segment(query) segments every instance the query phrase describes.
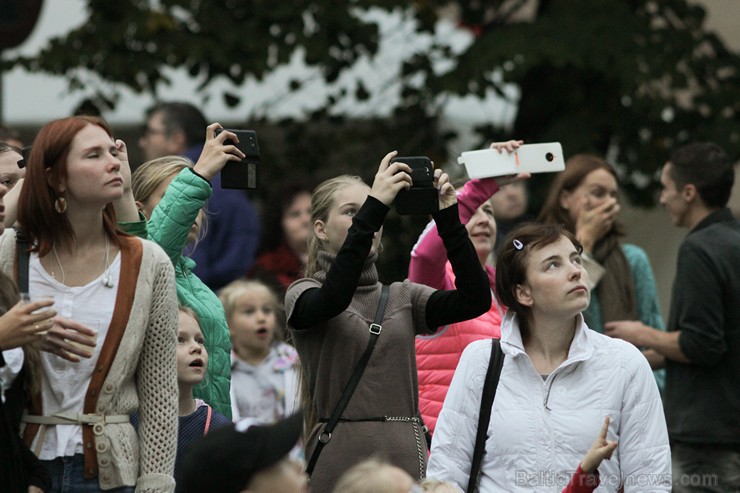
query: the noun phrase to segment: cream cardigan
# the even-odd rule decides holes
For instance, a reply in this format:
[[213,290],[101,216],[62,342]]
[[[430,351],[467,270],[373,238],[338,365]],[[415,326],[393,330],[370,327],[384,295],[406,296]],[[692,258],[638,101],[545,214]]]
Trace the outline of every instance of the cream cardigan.
[[[178,395],[176,361],[176,347],[178,318],[174,274],[172,263],[165,253],[154,243],[136,238],[143,245],[141,264],[126,328],[100,392],[97,396],[96,412],[108,415],[130,414],[138,409],[140,418],[139,435],[129,423],[100,425],[93,426],[94,446],[97,453],[97,474],[101,488],[105,490],[125,486],[136,486],[136,492],[173,492],[175,487],[173,472],[177,445],[178,415]],[[14,229],[7,229],[0,238],[0,270],[12,277],[14,272],[16,246]]]

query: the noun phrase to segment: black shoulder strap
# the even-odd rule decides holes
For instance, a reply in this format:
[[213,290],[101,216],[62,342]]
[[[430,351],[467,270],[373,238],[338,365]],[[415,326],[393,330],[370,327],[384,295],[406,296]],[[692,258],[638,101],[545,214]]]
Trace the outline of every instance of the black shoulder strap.
[[29,293],[29,260],[30,254],[28,250],[28,241],[25,233],[21,230],[16,230],[16,281],[19,293]]
[[475,493],[478,489],[478,478],[480,471],[483,456],[485,452],[485,447],[492,409],[493,404],[504,360],[504,354],[500,345],[500,340],[492,338],[491,354],[484,384],[475,445],[473,451],[473,457],[467,490],[467,493]]
[[322,449],[331,439],[332,432],[349,402],[361,378],[367,364],[370,358],[382,328],[381,324],[387,303],[389,287],[383,284],[379,302],[373,323],[369,326],[370,336],[367,348],[358,362],[351,377],[344,390],[332,414],[323,430],[319,436],[317,444],[312,454],[306,469],[307,475],[311,475],[315,466]]

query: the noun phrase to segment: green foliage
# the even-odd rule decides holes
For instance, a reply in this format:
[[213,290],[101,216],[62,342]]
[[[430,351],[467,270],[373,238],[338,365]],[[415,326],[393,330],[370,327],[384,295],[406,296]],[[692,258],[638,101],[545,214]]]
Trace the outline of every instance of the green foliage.
[[[562,142],[567,155],[585,151],[609,156],[622,172],[622,184],[635,204],[653,205],[657,185],[656,174],[674,147],[694,140],[711,140],[723,146],[735,160],[740,158],[740,57],[726,48],[718,37],[704,28],[705,10],[684,0],[647,1],[571,0],[566,2],[542,0],[534,19],[516,21],[511,17],[512,7],[520,7],[525,2],[459,2],[462,22],[477,34],[473,43],[457,57],[454,68],[441,74],[425,69],[422,62],[404,75],[410,79],[422,73],[426,94],[419,99],[430,99],[445,93],[482,95],[493,86],[502,94],[504,84],[515,83],[521,90],[516,121],[506,138],[515,137],[531,142],[556,140]],[[535,210],[546,185],[547,176],[533,180]],[[493,127],[482,125],[481,145],[492,140]]]
[[[67,76],[73,89],[91,83],[78,69],[86,69],[98,75],[102,81],[127,87],[137,93],[148,92],[156,94],[169,82],[164,71],[170,67],[183,67],[201,82],[202,89],[221,76],[239,86],[248,76],[260,80],[300,52],[308,65],[319,67],[328,82],[334,81],[343,70],[353,65],[361,56],[375,54],[378,42],[377,25],[362,22],[353,13],[353,9],[337,8],[332,1],[303,1],[277,2],[258,0],[165,0],[155,3],[144,0],[88,0],[89,20],[64,36],[55,38],[35,58],[21,57],[9,61],[10,66],[19,65],[30,71],[40,71]],[[238,104],[238,97],[231,95],[231,104]],[[110,87],[102,84],[100,91],[111,91]]]
[[[185,68],[203,89],[220,78],[239,86],[249,78],[260,80],[298,56],[331,84],[361,59],[374,57],[380,44],[380,28],[366,13],[375,9],[414,18],[417,33],[431,35],[434,42],[405,59],[397,76],[401,97],[392,115],[427,118],[438,115],[442,103],[451,95],[484,95],[492,89],[503,96],[506,84],[516,84],[521,90],[516,120],[511,128],[496,128],[493,122],[483,122],[479,129],[481,146],[496,138],[522,138],[529,142],[560,140],[567,154],[593,152],[609,156],[622,171],[623,185],[637,204],[654,203],[655,175],[673,147],[689,141],[704,139],[719,143],[736,159],[740,156],[740,58],[704,27],[705,11],[687,0],[540,0],[533,15],[525,15],[532,2],[521,0],[458,1],[436,0],[353,0],[341,3],[328,0],[267,1],[263,0],[87,0],[89,20],[62,37],[55,38],[36,56],[5,60],[4,69],[15,66],[68,77],[70,88],[96,92],[105,106],[115,106],[121,86],[160,97],[167,87],[167,68]],[[360,80],[350,88],[337,89],[327,97],[326,106],[307,116],[307,120],[341,118],[336,109],[347,97],[363,103],[373,95]],[[471,43],[460,51],[453,51],[446,40],[434,35],[440,17],[454,17],[474,35]],[[243,94],[233,90],[222,95],[227,105],[238,106]],[[545,176],[532,181],[536,191],[546,187]],[[303,80],[290,81],[290,91],[301,91]],[[388,130],[377,120],[376,132]],[[441,70],[439,61],[449,62]]]

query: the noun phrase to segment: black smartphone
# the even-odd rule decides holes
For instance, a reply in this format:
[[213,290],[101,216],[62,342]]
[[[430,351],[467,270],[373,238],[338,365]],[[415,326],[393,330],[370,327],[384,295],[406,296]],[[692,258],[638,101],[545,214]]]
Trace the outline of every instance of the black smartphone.
[[414,156],[412,157],[396,157],[391,160],[391,163],[398,162],[403,162],[411,167],[412,186],[409,190],[404,189],[399,192],[395,200],[395,204],[397,213],[403,215],[412,215],[431,214],[439,210],[438,192],[434,187],[434,172],[432,160],[425,156]]
[[[245,158],[240,162],[230,161],[223,167],[221,173],[221,187],[228,189],[255,189],[259,188],[259,167],[261,159],[256,132],[251,130],[246,130],[226,129],[237,135],[239,142],[234,144],[229,138],[225,140],[225,144],[233,144],[245,154]],[[218,135],[223,129],[215,129],[215,135]]]

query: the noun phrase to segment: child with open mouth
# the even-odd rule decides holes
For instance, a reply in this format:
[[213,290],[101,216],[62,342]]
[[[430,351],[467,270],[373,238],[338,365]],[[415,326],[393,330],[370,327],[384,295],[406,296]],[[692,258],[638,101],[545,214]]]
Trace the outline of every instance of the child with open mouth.
[[281,341],[281,334],[277,333],[279,319],[284,320],[282,306],[273,290],[262,282],[255,280],[236,280],[220,291],[219,296],[224,307],[232,341],[231,387],[232,403],[232,419],[255,418],[266,423],[271,423],[291,415],[297,409],[298,379],[298,355],[294,347]]
[[[174,473],[175,481],[179,484],[183,461],[192,444],[205,435],[212,429],[229,424],[230,420],[202,400],[195,398],[193,394],[195,387],[201,384],[207,384],[206,380],[209,358],[205,346],[205,339],[201,329],[199,318],[193,309],[180,305],[179,310],[179,319],[177,345],[177,374],[179,394],[179,409],[178,442]],[[137,413],[132,416],[132,424],[138,428],[139,417]]]

